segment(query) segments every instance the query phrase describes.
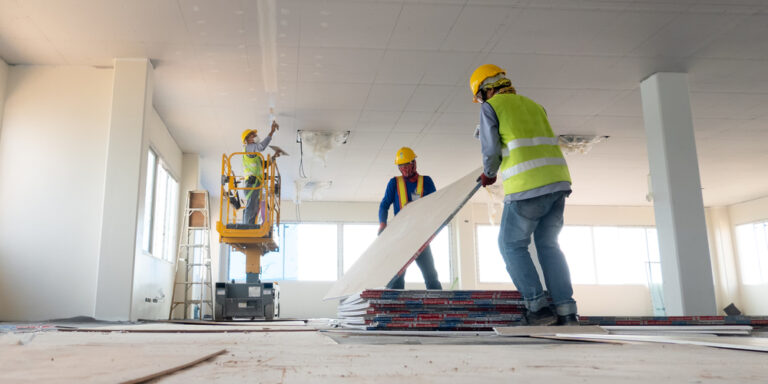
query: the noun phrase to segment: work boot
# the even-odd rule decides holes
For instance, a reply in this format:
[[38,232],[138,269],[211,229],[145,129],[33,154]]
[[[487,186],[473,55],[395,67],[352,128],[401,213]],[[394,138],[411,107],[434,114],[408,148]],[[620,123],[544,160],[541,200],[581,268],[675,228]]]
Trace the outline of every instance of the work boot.
[[539,310],[540,311],[532,312],[529,309],[526,313],[525,317],[527,325],[534,326],[544,326],[551,325],[555,324],[558,320],[558,318],[555,314],[550,307],[544,307]]
[[567,315],[558,315],[556,325],[561,326],[576,326],[580,325],[579,322],[578,316],[575,314],[569,314]]

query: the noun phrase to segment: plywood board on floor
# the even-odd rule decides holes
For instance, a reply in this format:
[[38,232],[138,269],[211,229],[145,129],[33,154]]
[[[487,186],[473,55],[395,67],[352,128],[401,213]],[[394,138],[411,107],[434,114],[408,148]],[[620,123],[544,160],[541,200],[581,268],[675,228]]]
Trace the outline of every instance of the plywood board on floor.
[[165,345],[152,345],[132,344],[114,345],[95,343],[89,343],[80,345],[48,346],[34,341],[25,345],[0,345],[0,383],[132,383],[143,382],[152,378],[177,371],[216,356],[224,352],[223,348],[200,346],[194,348],[180,349]]
[[345,297],[359,292],[367,288],[377,288],[384,287],[398,272],[403,271],[424,246],[455,214],[478,189],[479,185],[476,180],[483,169],[478,168],[452,184],[434,193],[408,204],[389,222],[387,227],[342,277],[332,287],[325,296],[325,300]]

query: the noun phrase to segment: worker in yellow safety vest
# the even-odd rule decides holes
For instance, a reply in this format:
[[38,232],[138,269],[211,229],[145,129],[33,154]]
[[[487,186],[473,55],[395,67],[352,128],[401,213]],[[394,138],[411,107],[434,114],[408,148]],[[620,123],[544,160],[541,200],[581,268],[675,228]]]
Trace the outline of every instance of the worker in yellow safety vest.
[[[495,65],[487,64],[476,68],[470,79],[470,87],[476,103],[481,103],[479,137],[481,142],[484,170],[479,179],[484,187],[492,184],[501,176],[505,197],[498,243],[508,271],[516,287],[522,293],[527,309],[525,317],[530,325],[578,325],[577,308],[574,298],[568,265],[558,243],[558,236],[562,228],[565,199],[571,192],[571,180],[568,167],[549,123],[545,109],[531,99],[517,94],[504,70]],[[549,296],[545,293],[528,249],[532,234]]]
[[[379,213],[379,219],[380,223],[379,234],[386,228],[389,206],[393,205],[395,216],[409,203],[437,191],[431,177],[419,175],[416,168],[416,155],[413,150],[407,147],[403,147],[397,151],[395,161],[402,176],[390,178],[386,190],[385,195],[380,204]],[[415,260],[423,275],[427,289],[442,289],[435,266],[430,247],[429,244]],[[387,285],[387,289],[404,289],[404,273],[393,278]]]
[[[242,132],[241,138],[244,146],[243,151],[247,153],[242,157],[246,188],[256,188],[262,185],[264,178],[264,169],[261,157],[254,153],[263,151],[271,141],[273,134],[280,126],[273,120],[268,136],[265,139],[260,141],[257,135],[258,131],[255,129],[247,129]],[[255,189],[253,190],[245,190],[246,200],[246,205],[242,223],[244,224],[258,225],[257,221],[258,217],[261,195],[263,189]]]

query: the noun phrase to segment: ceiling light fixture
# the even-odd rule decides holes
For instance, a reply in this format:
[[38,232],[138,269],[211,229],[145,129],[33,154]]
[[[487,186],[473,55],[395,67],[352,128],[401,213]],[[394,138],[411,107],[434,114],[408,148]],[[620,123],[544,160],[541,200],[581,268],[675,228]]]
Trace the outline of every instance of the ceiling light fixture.
[[561,148],[568,154],[575,153],[586,154],[591,150],[592,146],[603,141],[607,140],[610,136],[596,135],[586,135],[566,134],[558,136],[558,142]]

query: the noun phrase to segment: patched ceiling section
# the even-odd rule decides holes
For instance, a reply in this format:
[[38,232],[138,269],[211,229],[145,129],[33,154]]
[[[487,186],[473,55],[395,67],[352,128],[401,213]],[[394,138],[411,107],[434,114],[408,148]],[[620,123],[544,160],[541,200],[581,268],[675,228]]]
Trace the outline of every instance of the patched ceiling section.
[[[419,169],[443,187],[480,165],[479,144],[472,136],[480,108],[471,102],[467,82],[474,67],[492,62],[505,68],[518,91],[546,107],[556,133],[610,135],[609,141],[596,145],[588,154],[567,156],[575,182],[570,204],[599,205],[646,205],[648,164],[639,89],[640,81],[659,70],[688,72],[705,205],[724,205],[768,195],[766,143],[768,139],[768,2],[763,0],[662,0],[398,1],[94,0],[0,0],[0,56],[11,64],[111,66],[114,57],[150,57],[155,67],[155,106],[184,152],[200,154],[204,187],[216,192],[221,153],[240,151],[239,134],[245,128],[267,129],[269,106],[273,104],[281,128],[273,141],[292,155],[280,159],[286,198],[294,198],[293,182],[299,175],[299,149],[296,130],[350,130],[348,142],[328,154],[326,165],[305,157],[304,172],[314,180],[333,180],[332,187],[315,196],[330,201],[377,201],[388,179],[395,174],[394,153],[400,146],[411,146],[419,155]],[[266,15],[275,27],[275,52],[265,50],[259,28]],[[264,54],[277,56],[275,70],[263,70]],[[278,82],[274,96],[266,92],[265,79]]]

